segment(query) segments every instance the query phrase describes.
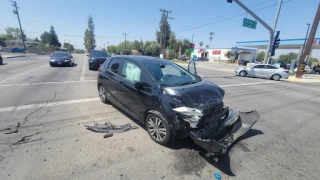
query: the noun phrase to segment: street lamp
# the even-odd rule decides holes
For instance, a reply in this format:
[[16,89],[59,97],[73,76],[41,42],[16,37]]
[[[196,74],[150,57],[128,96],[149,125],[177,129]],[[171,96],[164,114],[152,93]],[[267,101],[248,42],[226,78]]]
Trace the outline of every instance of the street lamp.
[[193,32],[192,39],[192,44],[193,42],[193,37],[195,34]]
[[308,26],[306,34],[304,43],[301,54],[301,55],[299,60],[299,62],[302,57],[303,52],[304,52],[307,38],[309,30],[310,24],[310,23],[305,24]]

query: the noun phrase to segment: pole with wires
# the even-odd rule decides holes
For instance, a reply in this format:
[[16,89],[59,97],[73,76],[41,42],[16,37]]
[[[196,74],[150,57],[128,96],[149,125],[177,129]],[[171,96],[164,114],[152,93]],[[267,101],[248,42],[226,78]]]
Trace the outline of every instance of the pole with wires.
[[20,8],[18,7],[16,1],[11,0],[12,4],[12,5],[15,9],[13,10],[13,14],[17,15],[18,20],[21,33],[21,37],[24,49],[24,53],[26,51],[25,40],[25,34],[23,32],[21,23],[18,9]]

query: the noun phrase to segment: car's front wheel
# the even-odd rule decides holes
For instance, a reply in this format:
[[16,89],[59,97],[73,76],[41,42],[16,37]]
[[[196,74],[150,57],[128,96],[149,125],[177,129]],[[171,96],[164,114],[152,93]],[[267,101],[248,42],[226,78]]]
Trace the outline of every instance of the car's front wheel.
[[107,103],[108,101],[106,97],[106,91],[103,85],[99,85],[98,88],[100,100],[104,103]]
[[241,77],[243,77],[247,76],[247,72],[246,71],[242,71],[239,73]]
[[146,128],[152,140],[162,145],[166,145],[171,143],[173,140],[173,133],[171,128],[167,122],[157,115],[153,114],[149,114],[146,119]]

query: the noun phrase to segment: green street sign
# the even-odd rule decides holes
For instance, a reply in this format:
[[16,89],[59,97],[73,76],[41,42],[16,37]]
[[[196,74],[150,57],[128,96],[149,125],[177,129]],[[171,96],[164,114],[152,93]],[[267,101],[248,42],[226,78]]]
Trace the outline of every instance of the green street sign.
[[257,22],[246,18],[245,19],[244,17],[242,26],[254,29],[256,29]]
[[191,49],[190,47],[189,52],[193,53],[191,52],[194,52],[194,49]]

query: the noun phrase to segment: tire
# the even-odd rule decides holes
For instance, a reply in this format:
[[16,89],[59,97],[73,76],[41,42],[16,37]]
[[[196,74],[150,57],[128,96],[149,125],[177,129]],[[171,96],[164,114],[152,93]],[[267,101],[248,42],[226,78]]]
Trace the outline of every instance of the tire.
[[242,71],[238,74],[242,77],[243,77],[247,76],[247,72],[246,71]]
[[103,85],[99,85],[98,88],[99,95],[100,99],[103,103],[108,103],[107,96],[106,98],[106,93],[105,89]]
[[279,81],[281,77],[280,75],[276,74],[272,76],[271,79],[277,81]]
[[173,142],[173,133],[171,128],[167,122],[157,115],[153,114],[149,114],[146,119],[146,129],[148,133],[152,140],[162,145],[167,145]]
[[72,67],[73,64],[71,60],[69,66],[70,67]]

